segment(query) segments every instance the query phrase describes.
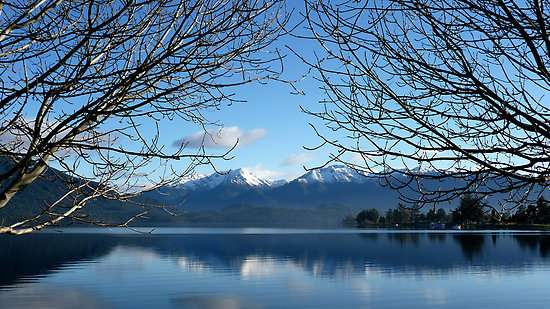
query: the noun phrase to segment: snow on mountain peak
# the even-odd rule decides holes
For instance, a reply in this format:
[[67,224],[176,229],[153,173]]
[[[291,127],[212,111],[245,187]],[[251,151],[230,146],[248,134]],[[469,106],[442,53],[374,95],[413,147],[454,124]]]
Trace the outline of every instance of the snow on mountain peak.
[[189,182],[198,180],[208,176],[209,175],[203,174],[195,174],[195,173],[190,175],[182,177],[180,181],[180,184],[184,184]]
[[[275,187],[284,185],[289,182],[285,180],[269,180],[258,176],[250,168],[240,168],[219,173],[215,173],[207,176],[203,175],[194,175],[182,181],[181,187],[191,190],[202,189],[212,189],[221,185],[233,185],[262,188],[263,187]],[[312,170],[294,180],[301,183],[363,183],[368,179],[362,174],[346,166],[340,165],[333,165],[322,168]]]
[[242,185],[252,187],[260,187],[271,186],[272,182],[266,179],[261,178],[254,174],[252,170],[247,168],[241,168],[218,173],[214,173],[207,176],[200,176],[182,182],[182,187],[188,189],[194,190],[195,189],[211,189],[223,184],[228,185]]
[[365,175],[358,172],[346,166],[340,165],[334,165],[312,170],[308,172],[295,180],[302,183],[316,183],[314,182],[323,183],[346,183],[355,182],[359,183],[365,181]]
[[243,185],[247,185],[255,187],[258,186],[268,186],[272,184],[268,179],[263,179],[255,175],[250,169],[246,168],[238,168],[240,169],[231,170],[225,175],[227,176],[225,180],[228,183]]

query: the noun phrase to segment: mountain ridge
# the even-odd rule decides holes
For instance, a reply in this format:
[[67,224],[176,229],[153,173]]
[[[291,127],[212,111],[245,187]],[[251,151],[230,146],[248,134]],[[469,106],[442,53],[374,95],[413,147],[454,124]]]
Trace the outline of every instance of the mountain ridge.
[[280,179],[270,179],[261,177],[255,174],[252,169],[246,168],[240,168],[219,172],[215,172],[211,174],[194,174],[184,178],[176,187],[180,188],[193,190],[206,188],[211,189],[224,184],[246,185],[252,187],[275,187],[287,184],[292,182],[313,183],[336,183],[340,182],[357,183],[361,183],[365,181],[368,176],[343,165],[332,165],[322,168],[311,170],[300,176],[292,180]]
[[[289,225],[297,227],[309,225],[337,226],[345,216],[352,215],[365,208],[377,208],[381,213],[389,209],[399,207],[400,197],[398,192],[387,186],[388,182],[384,175],[358,173],[348,167],[335,165],[309,171],[290,181],[277,181],[265,179],[256,175],[249,169],[239,169],[208,175],[189,175],[178,185],[162,187],[142,194],[135,199],[136,204],[157,205],[165,207],[179,216],[173,217],[160,208],[153,208],[144,220],[136,221],[135,225],[149,225],[222,224],[242,224],[246,226],[274,226]],[[16,195],[7,207],[0,210],[0,220],[7,222],[39,212],[42,206],[54,200],[64,192],[64,184],[51,174],[60,172],[50,168],[41,178]],[[129,217],[144,210],[124,201],[99,199],[91,202],[85,210],[91,217],[110,222],[123,222]],[[427,180],[422,183],[432,189],[456,188],[462,185],[464,180],[449,177],[443,179]],[[449,210],[457,205],[457,199],[445,203],[441,203],[436,206]],[[494,203],[503,196],[496,196],[488,203]],[[396,181],[406,182],[405,174]],[[410,190],[407,194],[416,194]]]

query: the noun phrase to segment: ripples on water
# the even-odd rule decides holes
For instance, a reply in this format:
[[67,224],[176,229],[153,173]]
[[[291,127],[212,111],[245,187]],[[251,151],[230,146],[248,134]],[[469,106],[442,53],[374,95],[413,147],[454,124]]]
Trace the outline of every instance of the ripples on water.
[[94,229],[73,230],[73,232],[38,234],[21,237],[0,236],[0,261],[2,268],[0,275],[0,308],[298,308],[550,308],[550,235],[538,233],[472,233],[378,232],[358,233],[354,231],[225,229],[160,229],[149,235],[112,231],[99,233]]

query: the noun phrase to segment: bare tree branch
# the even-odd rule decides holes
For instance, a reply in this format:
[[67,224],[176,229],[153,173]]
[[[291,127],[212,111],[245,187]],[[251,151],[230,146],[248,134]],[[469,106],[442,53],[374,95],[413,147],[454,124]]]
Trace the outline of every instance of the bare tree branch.
[[[192,1],[170,0],[139,1],[133,0],[84,0],[78,1],[46,0],[34,1],[0,1],[0,156],[10,162],[9,167],[0,171],[0,209],[14,206],[9,203],[17,193],[38,179],[52,166],[66,175],[65,179],[78,179],[83,183],[69,186],[68,192],[58,201],[50,203],[41,213],[0,228],[0,233],[22,234],[53,225],[69,217],[82,219],[83,207],[93,198],[128,199],[139,192],[138,188],[146,183],[149,189],[175,182],[180,177],[191,172],[196,165],[210,164],[217,159],[228,159],[227,154],[209,154],[205,148],[187,149],[183,145],[176,149],[162,141],[162,122],[191,123],[203,128],[210,123],[204,116],[204,111],[221,107],[236,100],[226,89],[269,78],[277,78],[280,72],[275,69],[282,59],[281,54],[266,48],[282,33],[288,17],[282,0],[202,0]],[[178,172],[170,165],[173,160],[184,160],[189,166]],[[71,201],[69,209],[61,210],[61,204]]]
[[[316,71],[325,93],[322,110],[305,110],[325,124],[325,128],[318,127],[316,131],[324,146],[337,150],[330,160],[342,162],[361,172],[387,175],[387,184],[402,191],[402,200],[414,206],[450,200],[467,192],[483,196],[506,193],[511,206],[526,200],[534,200],[546,190],[550,183],[550,105],[547,97],[550,92],[550,38],[548,31],[550,16],[550,2],[543,0],[518,1],[506,0],[491,1],[449,0],[440,1],[414,0],[326,1],[306,0],[304,14],[310,37],[323,49],[314,59],[302,58]],[[454,188],[437,188],[437,180],[453,178],[458,185]],[[412,191],[419,193],[407,196]]]

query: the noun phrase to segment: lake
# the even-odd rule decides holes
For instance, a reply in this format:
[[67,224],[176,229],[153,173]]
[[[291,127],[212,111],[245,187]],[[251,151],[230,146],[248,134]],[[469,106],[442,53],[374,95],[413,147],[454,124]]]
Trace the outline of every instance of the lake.
[[125,230],[69,229],[16,237],[0,236],[0,307],[6,308],[266,308],[550,308],[550,234],[531,232],[460,232],[249,229],[194,229],[160,228],[149,234],[141,234]]

